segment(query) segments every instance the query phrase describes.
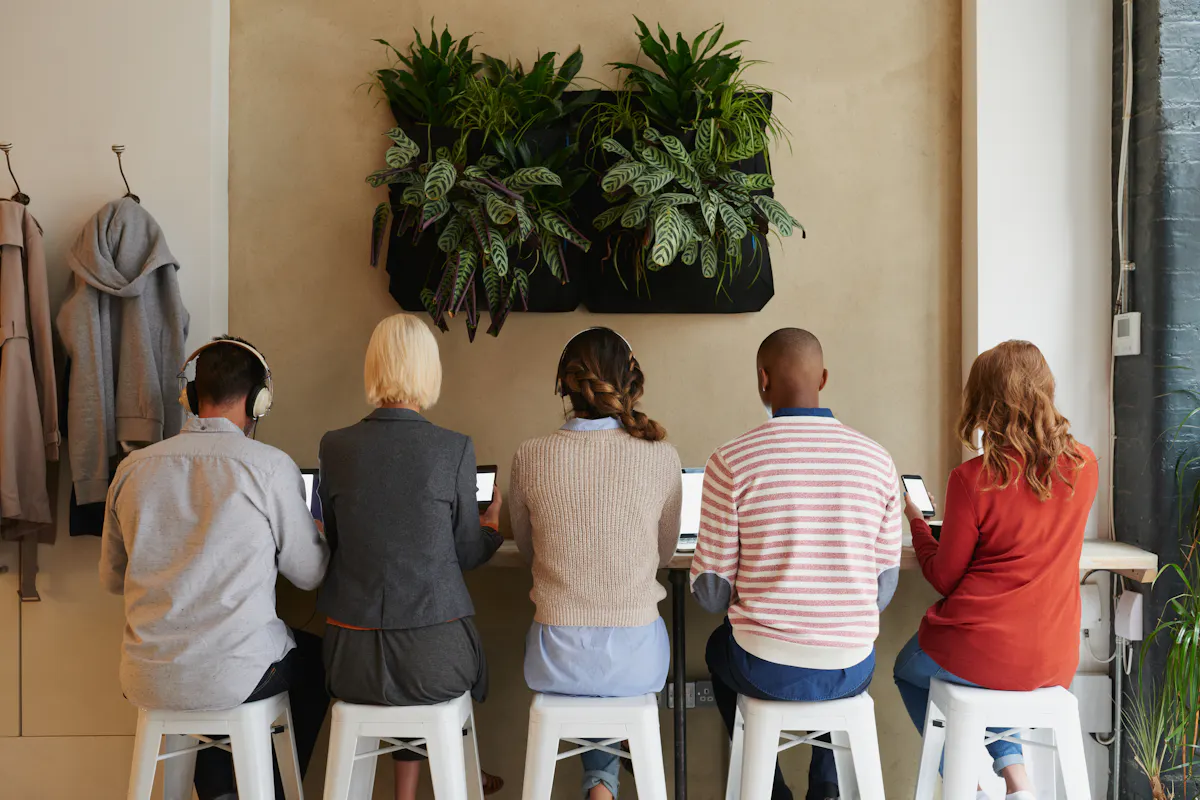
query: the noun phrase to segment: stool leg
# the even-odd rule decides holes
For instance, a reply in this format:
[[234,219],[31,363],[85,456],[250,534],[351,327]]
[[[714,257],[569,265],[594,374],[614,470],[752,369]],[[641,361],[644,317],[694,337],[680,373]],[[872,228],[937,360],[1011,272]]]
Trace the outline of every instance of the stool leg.
[[272,721],[266,718],[266,713],[247,713],[230,727],[231,741],[237,789],[240,800],[274,800],[274,784],[270,726]]
[[1056,743],[1054,730],[1050,728],[1036,728],[1022,735],[1030,741],[1041,743],[1047,747],[1024,747],[1026,768],[1039,800],[1057,800],[1061,796],[1057,793],[1059,768],[1054,747]]
[[481,769],[478,752],[477,736],[473,708],[466,721],[466,735],[462,737],[466,774],[468,800],[483,800],[483,791]]
[[150,800],[152,794],[154,779],[162,736],[162,726],[158,723],[149,720],[145,712],[139,709],[127,798],[129,800]]
[[[859,786],[856,769],[857,752],[854,751],[852,742],[848,733],[844,731],[830,731],[830,739],[835,748],[833,752],[838,780],[840,796],[856,800],[859,795]],[[814,752],[818,745],[813,745]]]
[[942,797],[949,799],[968,798],[974,796],[978,783],[978,762],[977,755],[984,737],[985,725],[983,718],[977,714],[961,713],[950,715],[946,722],[946,740],[944,773]]
[[522,800],[549,800],[552,792],[559,742],[557,727],[542,721],[535,710],[530,716],[527,750],[522,792]]
[[[354,761],[349,796],[350,800],[371,800],[378,769],[378,757],[358,759]],[[379,739],[359,736],[355,747],[356,755],[369,753],[379,749],[381,743]]]
[[[335,705],[334,709],[328,749],[326,773],[324,785],[323,800],[349,800],[352,780],[356,765],[355,758],[358,741],[357,726],[344,720],[339,707]],[[374,759],[370,759],[370,765],[374,768]]]
[[729,769],[727,777],[726,800],[740,800],[741,784],[743,769],[744,735],[744,723],[740,707],[736,709],[734,726],[730,749]]
[[665,776],[661,743],[661,735],[656,712],[643,714],[636,727],[631,730],[629,743],[634,769],[638,800],[667,800]]
[[848,735],[851,748],[854,771],[857,781],[860,800],[885,800],[885,792],[876,726],[873,712],[863,715],[862,719],[855,721]]
[[945,728],[941,725],[935,725],[935,721],[942,722],[940,713],[931,700],[927,708],[918,778],[913,800],[934,800],[934,794],[945,743]]
[[741,788],[741,800],[767,800],[771,797],[779,745],[780,719],[770,714],[751,713],[744,718],[744,731]]
[[302,779],[300,770],[290,703],[285,701],[282,719],[284,729],[281,733],[273,735],[273,744],[286,800],[303,800]]
[[433,792],[436,800],[465,800],[468,793],[461,728],[456,719],[447,716],[440,718],[435,722],[426,726],[427,732],[427,747]]
[[[163,800],[192,800],[196,753],[192,752],[185,755],[175,756],[163,761],[164,776],[163,787]],[[171,735],[163,736],[163,754],[184,750],[198,745],[199,741],[188,735]]]
[[[1077,711],[1065,717],[1056,724],[1054,731],[1055,742],[1060,761],[1067,800],[1089,800],[1091,796],[1084,746],[1084,741]],[[1052,795],[1043,790],[1039,796],[1052,797]]]

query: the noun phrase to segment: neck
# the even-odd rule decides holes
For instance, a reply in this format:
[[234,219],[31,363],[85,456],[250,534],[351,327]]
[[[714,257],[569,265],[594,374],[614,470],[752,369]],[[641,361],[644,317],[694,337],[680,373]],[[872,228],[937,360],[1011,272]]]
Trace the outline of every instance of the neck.
[[201,402],[198,415],[201,418],[222,418],[227,419],[248,435],[252,422],[245,409],[245,397],[240,400],[222,405],[214,405]]
[[787,396],[772,404],[772,410],[775,411],[786,408],[821,408],[819,392],[807,393],[802,392]]
[[398,409],[409,410],[417,413],[421,413],[421,408],[415,404],[403,403],[383,403],[378,407],[386,409]]

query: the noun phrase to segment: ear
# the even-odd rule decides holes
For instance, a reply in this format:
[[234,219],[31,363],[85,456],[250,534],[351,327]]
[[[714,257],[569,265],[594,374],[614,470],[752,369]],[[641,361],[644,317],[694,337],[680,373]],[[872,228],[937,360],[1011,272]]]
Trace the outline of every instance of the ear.
[[819,387],[819,392],[825,389],[828,379],[828,370],[824,369],[822,374],[822,378]]
[[769,375],[765,369],[760,366],[757,370],[758,376],[758,389],[760,394],[764,394],[770,389],[770,379]]

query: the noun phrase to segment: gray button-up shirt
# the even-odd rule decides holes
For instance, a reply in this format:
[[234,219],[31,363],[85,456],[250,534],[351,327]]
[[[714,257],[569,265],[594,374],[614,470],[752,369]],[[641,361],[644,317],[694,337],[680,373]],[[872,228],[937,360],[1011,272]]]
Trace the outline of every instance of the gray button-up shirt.
[[125,696],[138,707],[173,710],[219,710],[238,706],[252,693],[268,669],[294,647],[292,636],[275,611],[275,583],[280,573],[301,589],[315,589],[325,574],[329,554],[306,505],[301,472],[284,452],[245,437],[240,429],[224,418],[190,418],[179,435],[130,454],[118,467],[108,494],[100,563],[100,581],[111,592],[124,595],[126,619],[120,675]]

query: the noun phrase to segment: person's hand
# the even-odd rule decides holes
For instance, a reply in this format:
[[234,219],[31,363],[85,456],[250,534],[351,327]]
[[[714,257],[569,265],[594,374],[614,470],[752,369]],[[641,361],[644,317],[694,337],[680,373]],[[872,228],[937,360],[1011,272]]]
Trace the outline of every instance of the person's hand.
[[[907,491],[904,495],[905,503],[905,507],[904,512],[905,516],[910,522],[917,519],[924,519],[924,515],[922,511],[914,502]],[[937,507],[935,499],[932,493],[928,493],[931,504],[936,512]]]
[[324,537],[325,531],[324,526],[322,520],[315,520],[315,525],[319,533]]
[[498,486],[493,488],[493,497],[492,501],[484,512],[480,516],[480,521],[481,525],[499,531],[500,510],[502,506],[502,498]]

